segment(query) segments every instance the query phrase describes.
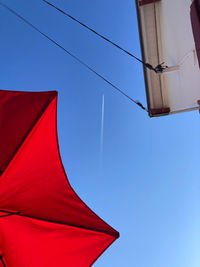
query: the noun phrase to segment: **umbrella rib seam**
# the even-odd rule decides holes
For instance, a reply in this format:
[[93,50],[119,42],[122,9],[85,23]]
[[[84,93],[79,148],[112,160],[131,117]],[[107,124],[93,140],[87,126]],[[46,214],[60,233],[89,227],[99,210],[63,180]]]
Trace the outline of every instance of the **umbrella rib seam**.
[[[40,218],[23,214],[19,212],[13,212],[5,210],[0,210],[0,212],[4,212],[10,215],[11,216],[17,215],[18,216],[25,217],[42,221],[44,221],[61,225],[68,226],[76,228],[78,228],[95,232],[102,233],[112,236],[116,238],[120,237],[118,232],[117,233],[101,230],[93,229],[95,228],[86,227],[78,225],[71,224],[67,223],[64,223],[56,221],[46,219],[42,218]],[[1,219],[1,215],[0,217]]]
[[3,267],[6,267],[6,265],[3,258],[3,255],[0,255],[0,262],[2,263]]
[[47,109],[49,105],[53,100],[54,98],[52,100],[48,100],[47,104],[46,104],[38,115],[36,119],[33,123],[31,127],[29,129],[26,134],[23,138],[18,146],[10,158],[4,169],[1,171],[0,176],[4,176],[3,175],[8,168],[10,164],[15,157],[17,153],[26,140],[30,133],[34,128],[41,117],[44,113],[46,109]]

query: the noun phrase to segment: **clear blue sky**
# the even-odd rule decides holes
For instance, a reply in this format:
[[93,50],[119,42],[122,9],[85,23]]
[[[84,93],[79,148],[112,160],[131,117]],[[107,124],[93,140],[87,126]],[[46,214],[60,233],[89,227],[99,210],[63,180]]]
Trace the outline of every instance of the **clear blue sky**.
[[[0,88],[15,90],[59,90],[58,113],[58,127],[61,152],[64,165],[72,185],[80,197],[101,217],[119,231],[121,236],[101,257],[94,266],[103,267],[200,267],[200,166],[199,162],[200,146],[200,116],[197,111],[183,114],[151,119],[140,109],[104,82],[7,11],[0,7]],[[34,24],[115,84],[132,97],[145,103],[145,93],[142,66],[126,55],[60,14],[39,0],[3,0],[6,4],[13,8]],[[87,24],[140,57],[140,49],[134,0],[67,0],[56,0],[53,2]],[[103,93],[105,97],[105,114],[103,156],[101,165],[100,158],[101,102]]]

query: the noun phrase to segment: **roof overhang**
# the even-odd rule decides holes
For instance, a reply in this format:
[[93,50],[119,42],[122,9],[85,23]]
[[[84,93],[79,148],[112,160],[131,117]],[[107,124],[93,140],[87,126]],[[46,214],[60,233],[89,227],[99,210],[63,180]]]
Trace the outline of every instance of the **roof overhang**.
[[166,0],[135,0],[136,4],[140,37],[142,56],[143,61],[155,66],[163,62],[170,67],[163,72],[164,73],[158,74],[144,67],[144,73],[148,110],[151,117],[177,113],[196,109],[198,108],[197,101],[200,97],[200,73],[195,46],[190,17],[190,12],[191,0],[178,0],[174,1]]

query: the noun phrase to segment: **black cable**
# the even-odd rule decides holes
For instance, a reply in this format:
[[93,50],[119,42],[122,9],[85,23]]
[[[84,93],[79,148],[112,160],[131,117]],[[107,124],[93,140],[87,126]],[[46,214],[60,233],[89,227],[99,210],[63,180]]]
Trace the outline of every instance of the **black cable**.
[[42,32],[36,27],[27,20],[12,9],[10,8],[6,5],[0,2],[0,5],[8,10],[13,14],[19,18],[24,22],[42,35],[46,38],[64,51],[76,60],[81,64],[83,65],[96,75],[106,82],[123,95],[143,109],[147,111],[147,109],[139,102],[133,99],[124,92],[119,88],[113,84],[108,80],[94,70],[88,65],[70,52],[54,40],[44,33]]
[[112,41],[106,37],[96,31],[80,21],[71,15],[62,10],[46,0],[42,0],[42,1],[56,9],[58,11],[67,16],[71,19],[75,21],[92,32],[106,41],[110,43],[127,54],[135,59],[141,63],[147,68],[154,71],[154,72],[158,73],[163,72],[163,70],[167,67],[162,64],[158,64],[155,68],[150,64],[145,62],[134,55],[128,51]]

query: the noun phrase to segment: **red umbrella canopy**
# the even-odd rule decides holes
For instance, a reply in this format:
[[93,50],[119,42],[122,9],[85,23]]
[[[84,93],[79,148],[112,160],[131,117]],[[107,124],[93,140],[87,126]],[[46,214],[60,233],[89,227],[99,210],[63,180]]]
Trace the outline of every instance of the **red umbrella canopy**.
[[62,164],[59,151],[57,133],[57,92],[13,92],[0,90],[0,130],[1,134],[0,143],[0,245],[0,266],[17,267],[52,267],[58,266],[79,267],[90,267],[106,248],[118,237],[119,233],[101,219],[92,211],[86,205],[75,193],[69,183]]

